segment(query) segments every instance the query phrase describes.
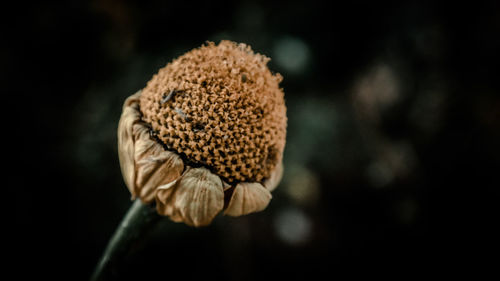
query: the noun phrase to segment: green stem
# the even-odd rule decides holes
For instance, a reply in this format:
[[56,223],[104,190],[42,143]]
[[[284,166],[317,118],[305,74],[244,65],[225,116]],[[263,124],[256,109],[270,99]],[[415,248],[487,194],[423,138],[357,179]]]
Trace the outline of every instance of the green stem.
[[130,208],[115,232],[108,244],[90,280],[94,281],[113,280],[116,276],[116,268],[119,264],[129,253],[135,244],[140,241],[151,228],[158,222],[160,217],[153,206],[144,204],[137,198]]

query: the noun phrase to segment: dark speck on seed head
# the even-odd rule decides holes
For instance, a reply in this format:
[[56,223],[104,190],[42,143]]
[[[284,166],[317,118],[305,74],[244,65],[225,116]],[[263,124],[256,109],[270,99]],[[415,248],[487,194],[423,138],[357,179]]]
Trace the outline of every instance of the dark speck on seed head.
[[197,123],[194,123],[193,127],[193,131],[196,132],[203,131],[205,127],[206,126],[201,123],[195,122]]
[[168,95],[164,95],[161,101],[160,102],[161,105],[165,104],[167,102],[171,99],[173,98],[173,97],[178,91],[174,89],[175,90],[171,90]]

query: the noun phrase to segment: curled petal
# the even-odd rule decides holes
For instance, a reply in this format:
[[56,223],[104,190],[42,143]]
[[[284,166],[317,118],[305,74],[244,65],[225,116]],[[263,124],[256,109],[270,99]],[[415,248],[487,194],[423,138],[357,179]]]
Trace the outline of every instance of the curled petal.
[[178,185],[179,180],[175,180],[167,184],[161,186],[157,188],[156,193],[156,200],[157,212],[161,215],[169,216],[173,221],[178,222],[183,222],[182,217],[178,211],[174,209],[174,205],[173,200],[174,199],[173,195],[177,185]]
[[277,187],[280,182],[282,178],[284,169],[283,168],[283,164],[281,161],[275,168],[272,172],[269,178],[265,180],[263,184],[266,188],[268,190],[271,192]]
[[157,191],[156,202],[165,206],[158,206],[158,212],[163,215],[167,215],[173,220],[178,222],[182,221],[189,225],[198,227],[208,225],[223,208],[224,200],[223,186],[220,178],[212,173],[206,168],[194,168],[186,171],[177,184],[166,188],[162,188]]
[[259,183],[248,183],[244,182],[236,185],[231,198],[227,207],[223,214],[233,216],[240,216],[264,210],[269,203],[272,197],[271,193]]
[[135,143],[134,158],[136,161],[149,155],[154,154],[158,154],[164,150],[162,146],[157,142],[151,139],[149,133],[149,129],[146,125],[141,122],[134,124],[133,129],[134,139]]
[[118,130],[118,148],[120,161],[120,165],[125,182],[131,193],[133,198],[138,197],[145,203],[149,203],[154,200],[155,193],[155,189],[160,186],[171,182],[180,176],[184,168],[183,162],[177,154],[164,150],[160,144],[150,138],[149,131],[149,127],[141,119],[141,114],[139,108],[140,91],[126,99],[120,120]]
[[135,198],[135,183],[134,160],[134,125],[141,121],[141,116],[138,109],[139,105],[139,98],[141,93],[140,91],[135,94],[127,98],[124,103],[121,117],[119,122],[117,136],[118,134],[118,152],[121,171],[125,182],[132,195],[132,198]]
[[177,154],[169,151],[162,151],[160,154],[147,156],[136,162],[137,175],[136,182],[136,191],[143,202],[148,203],[154,201],[155,191],[158,187],[169,183],[179,178],[181,175],[184,168],[183,162]]
[[151,203],[154,199],[156,188],[173,181],[180,177],[184,169],[184,165],[182,160],[176,153],[164,150],[162,146],[150,138],[148,128],[139,123],[134,125],[135,137],[136,138],[134,155],[136,176],[135,181],[135,192],[144,203]]

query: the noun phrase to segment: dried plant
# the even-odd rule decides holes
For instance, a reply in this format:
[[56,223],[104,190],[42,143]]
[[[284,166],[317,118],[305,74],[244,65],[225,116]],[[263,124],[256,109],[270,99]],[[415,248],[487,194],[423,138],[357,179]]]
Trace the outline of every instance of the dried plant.
[[[218,46],[210,42],[181,56],[163,68],[148,82],[146,87],[125,100],[118,128],[118,149],[121,168],[125,183],[136,202],[126,218],[137,218],[144,220],[144,216],[133,215],[143,208],[149,208],[146,213],[152,215],[151,206],[155,204],[157,213],[174,221],[197,227],[209,225],[219,213],[230,216],[240,216],[264,210],[272,198],[271,192],[279,183],[283,174],[282,157],[285,144],[287,119],[283,90],[279,87],[282,77],[278,74],[272,74],[267,67],[268,58],[253,52],[249,46],[223,40]],[[99,279],[103,270],[118,248],[124,248],[128,242],[127,232],[134,232],[134,224],[143,227],[145,223],[130,220],[122,224],[112,240],[116,246],[110,245],[94,276],[95,281]]]

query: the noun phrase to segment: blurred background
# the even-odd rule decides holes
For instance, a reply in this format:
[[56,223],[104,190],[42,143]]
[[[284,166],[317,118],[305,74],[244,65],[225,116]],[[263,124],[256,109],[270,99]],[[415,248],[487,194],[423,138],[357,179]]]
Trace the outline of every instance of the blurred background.
[[400,273],[403,278],[420,274],[488,273],[498,268],[498,239],[500,140],[499,56],[500,52],[500,8],[497,1],[446,4],[433,1],[327,3],[320,1],[243,1],[217,2],[96,0],[92,1],[42,1],[3,9],[1,55],[5,123],[9,124],[3,137],[11,143],[7,147],[6,197],[10,227],[5,229],[10,268],[17,280],[32,273],[54,280],[88,280],[109,239],[132,202],[119,170],[116,130],[124,99],[143,87],[156,71],[174,58],[208,41],[226,39],[249,44],[255,51],[271,57],[270,70],[282,73],[289,121],[284,161],[285,175],[268,208],[263,212],[236,219],[219,216],[210,227],[195,229],[163,219],[116,273],[117,280],[159,280],[216,278],[220,280],[285,280],[289,278],[335,278],[343,275]]

